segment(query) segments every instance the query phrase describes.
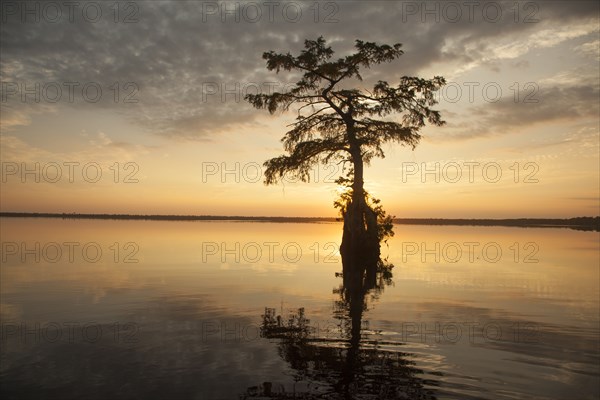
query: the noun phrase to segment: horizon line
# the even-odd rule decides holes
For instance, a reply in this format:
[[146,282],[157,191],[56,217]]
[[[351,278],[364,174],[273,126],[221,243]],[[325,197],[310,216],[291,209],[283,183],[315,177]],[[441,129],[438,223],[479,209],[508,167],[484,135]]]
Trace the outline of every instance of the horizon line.
[[[0,217],[49,218],[76,219],[99,219],[132,220],[179,221],[236,221],[259,222],[342,222],[342,217],[258,216],[195,215],[177,214],[134,214],[84,213],[16,212],[0,211]],[[488,226],[537,227],[559,227],[600,231],[600,216],[580,216],[568,218],[542,218],[538,217],[502,218],[407,218],[393,217],[393,223],[411,225],[465,225]]]

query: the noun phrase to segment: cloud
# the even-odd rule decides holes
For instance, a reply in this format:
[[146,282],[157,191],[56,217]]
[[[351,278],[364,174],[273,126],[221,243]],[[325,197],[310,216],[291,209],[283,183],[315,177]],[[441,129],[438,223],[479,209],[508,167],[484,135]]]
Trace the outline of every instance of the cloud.
[[14,107],[3,107],[1,121],[1,128],[0,133],[4,133],[15,129],[21,126],[28,126],[31,122],[31,117],[25,112],[21,110],[15,110]]
[[110,165],[114,163],[114,159],[125,159],[123,160],[135,159],[142,155],[148,154],[158,148],[154,146],[134,144],[134,143],[123,141],[115,141],[103,132],[99,132],[91,136],[88,141],[89,145],[74,152],[63,151],[61,152],[49,151],[30,143],[16,136],[10,135],[0,135],[0,156],[4,162],[31,163],[58,162],[71,161],[75,159],[82,163],[89,162],[98,162]]
[[596,60],[600,59],[600,40],[596,39],[596,40],[584,43],[574,48],[574,50],[591,58]]
[[[85,84],[96,83],[102,90],[102,96],[93,106],[121,114],[148,131],[172,139],[191,139],[208,140],[222,132],[245,126],[264,114],[242,101],[231,101],[232,97],[242,98],[244,87],[276,81],[284,85],[294,78],[287,75],[276,76],[265,69],[261,54],[269,50],[299,52],[304,39],[325,35],[341,54],[350,51],[356,38],[384,43],[404,42],[406,54],[398,61],[365,74],[365,85],[383,77],[391,81],[405,74],[414,74],[434,64],[456,64],[465,70],[502,58],[514,58],[536,47],[547,47],[590,32],[590,19],[597,7],[594,1],[538,3],[539,23],[525,23],[521,20],[533,11],[522,9],[515,23],[514,2],[501,3],[502,15],[498,21],[490,22],[478,7],[471,20],[465,15],[456,22],[449,21],[441,7],[439,23],[407,10],[405,2],[337,2],[306,4],[295,2],[279,2],[271,20],[266,5],[257,1],[262,14],[259,19],[245,3],[171,2],[135,2],[138,8],[131,23],[115,23],[108,3],[101,3],[104,17],[95,23],[88,22],[76,12],[74,23],[62,18],[57,24],[43,20],[37,23],[22,22],[18,16],[10,15],[2,26],[2,58],[0,72],[3,82],[58,84],[64,90],[60,103],[25,104],[13,95],[6,104],[12,111],[2,117],[3,131],[25,125],[42,105],[76,110],[90,105],[81,92]],[[76,82],[73,102],[68,101],[67,82]],[[237,94],[224,98],[220,95],[237,83]],[[297,21],[294,12],[299,6],[302,13]],[[136,103],[125,103],[128,94]],[[217,94],[210,85],[217,83]]]
[[555,121],[583,122],[587,119],[597,118],[600,112],[600,105],[598,101],[600,94],[600,83],[591,81],[586,81],[584,76],[577,81],[565,81],[569,83],[550,86],[539,86],[532,92],[527,103],[524,98],[517,102],[512,95],[503,97],[499,101],[486,103],[472,107],[456,119],[448,119],[448,126],[444,128],[443,137],[452,140],[462,140],[476,137],[505,135],[526,129],[535,125]]

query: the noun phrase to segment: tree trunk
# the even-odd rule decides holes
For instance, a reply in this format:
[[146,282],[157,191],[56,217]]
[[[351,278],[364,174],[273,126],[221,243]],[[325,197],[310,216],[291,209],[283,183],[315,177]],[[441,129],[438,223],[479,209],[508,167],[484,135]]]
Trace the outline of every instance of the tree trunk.
[[[352,152],[354,171],[354,180],[352,186],[352,197],[344,215],[344,228],[342,242],[340,249],[343,257],[351,254],[353,259],[364,259],[378,258],[380,254],[379,242],[377,224],[377,215],[369,206],[366,201],[364,189],[363,166],[362,155],[359,148],[355,148]],[[364,263],[358,262],[359,265]]]

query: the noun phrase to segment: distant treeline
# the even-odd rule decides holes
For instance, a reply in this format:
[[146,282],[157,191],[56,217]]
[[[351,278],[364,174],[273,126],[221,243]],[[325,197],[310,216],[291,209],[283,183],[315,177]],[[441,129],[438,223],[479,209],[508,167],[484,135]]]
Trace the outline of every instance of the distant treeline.
[[423,218],[419,219],[403,218],[395,218],[394,222],[400,224],[427,225],[446,225],[479,226],[497,226],[520,227],[562,227],[580,230],[585,230],[600,231],[600,217],[574,217],[576,218],[562,219],[530,218],[508,219],[439,219]]
[[0,217],[21,217],[44,218],[81,219],[97,219],[120,220],[146,220],[169,221],[236,221],[259,222],[306,222],[310,223],[319,222],[335,222],[337,218],[313,217],[274,217],[252,216],[224,216],[202,215],[147,215],[125,214],[90,214],[68,213],[37,213],[15,212],[0,212]]
[[[174,221],[229,221],[299,223],[332,222],[339,221],[339,218],[319,217],[301,217],[227,216],[199,215],[143,215],[121,214],[90,214],[68,213],[37,213],[15,212],[0,212],[0,217],[58,218],[69,219],[95,219],[118,220],[141,220]],[[576,217],[567,219],[522,218],[516,219],[467,219],[413,218],[397,218],[393,221],[398,224],[415,225],[450,225],[473,226],[498,226],[521,227],[562,227],[580,230],[600,231],[600,217]]]

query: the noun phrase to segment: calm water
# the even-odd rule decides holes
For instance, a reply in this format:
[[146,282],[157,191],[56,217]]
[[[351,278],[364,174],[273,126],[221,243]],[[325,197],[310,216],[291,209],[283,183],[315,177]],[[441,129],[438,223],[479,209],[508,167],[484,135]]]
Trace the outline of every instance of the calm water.
[[[2,260],[1,272],[1,398],[137,398],[236,399],[266,390],[269,381],[273,396],[296,392],[296,398],[330,391],[349,348],[344,315],[340,310],[341,260],[335,248],[341,237],[341,224],[292,224],[216,222],[76,221],[48,219],[1,219]],[[396,226],[396,236],[383,246],[382,254],[394,266],[392,279],[366,295],[356,369],[366,376],[387,377],[398,387],[380,387],[381,394],[356,398],[596,399],[600,396],[599,313],[599,233],[559,229],[466,227]],[[310,329],[301,341],[261,334],[263,315],[297,315],[301,307]],[[395,360],[393,369],[386,360]]]

